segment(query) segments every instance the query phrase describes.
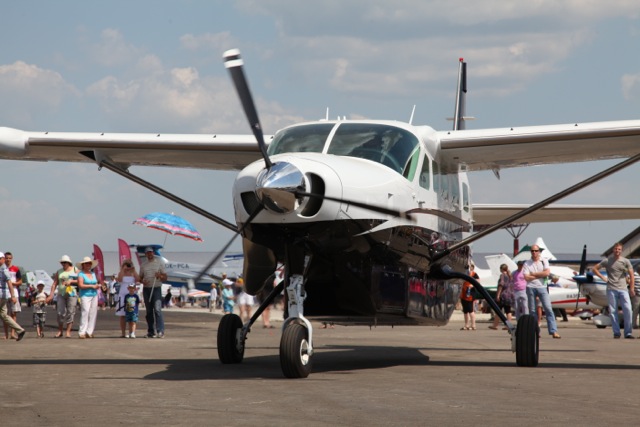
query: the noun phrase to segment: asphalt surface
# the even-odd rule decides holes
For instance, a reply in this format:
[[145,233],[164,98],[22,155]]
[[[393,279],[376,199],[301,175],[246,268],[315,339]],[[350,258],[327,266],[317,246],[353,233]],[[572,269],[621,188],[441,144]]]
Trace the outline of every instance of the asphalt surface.
[[[190,310],[172,309],[165,311],[167,333],[164,339],[121,339],[113,311],[100,311],[95,339],[53,338],[54,312],[49,312],[45,339],[35,338],[29,309],[24,308],[18,320],[29,330],[23,342],[0,340],[1,368],[0,404],[3,425],[203,425],[314,426],[359,425],[377,426],[398,425],[588,425],[637,425],[640,414],[640,340],[614,340],[610,329],[596,329],[590,322],[577,319],[559,323],[560,340],[554,340],[543,332],[539,367],[531,368],[516,367],[507,332],[488,330],[489,321],[481,320],[476,331],[461,331],[460,314],[446,327],[336,327],[332,329],[315,329],[314,371],[307,379],[285,379],[281,373],[278,357],[280,329],[264,329],[259,321],[249,336],[243,364],[222,366],[217,359],[215,336],[220,315],[200,309]],[[142,319],[139,335],[146,329]]]

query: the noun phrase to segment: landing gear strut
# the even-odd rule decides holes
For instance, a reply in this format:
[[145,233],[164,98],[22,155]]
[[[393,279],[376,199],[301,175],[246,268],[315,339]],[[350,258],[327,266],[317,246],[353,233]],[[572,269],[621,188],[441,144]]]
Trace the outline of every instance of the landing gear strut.
[[303,310],[303,303],[306,297],[304,286],[303,276],[299,275],[293,275],[288,277],[285,275],[287,297],[287,310],[288,316],[283,325],[283,333],[280,345],[280,361],[282,370],[284,375],[289,378],[305,378],[310,374],[312,366],[313,347],[312,343],[313,333],[313,329],[311,323],[304,317]]

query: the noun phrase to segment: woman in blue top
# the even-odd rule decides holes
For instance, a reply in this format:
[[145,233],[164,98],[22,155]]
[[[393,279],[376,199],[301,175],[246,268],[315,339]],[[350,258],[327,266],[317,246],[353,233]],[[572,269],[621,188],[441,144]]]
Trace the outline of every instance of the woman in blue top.
[[98,289],[99,285],[96,276],[92,271],[98,263],[98,260],[93,260],[89,257],[85,257],[82,261],[77,264],[81,271],[78,275],[78,282],[80,298],[81,312],[81,317],[79,331],[79,339],[89,338],[93,338],[93,334],[95,327],[97,315],[98,301]]

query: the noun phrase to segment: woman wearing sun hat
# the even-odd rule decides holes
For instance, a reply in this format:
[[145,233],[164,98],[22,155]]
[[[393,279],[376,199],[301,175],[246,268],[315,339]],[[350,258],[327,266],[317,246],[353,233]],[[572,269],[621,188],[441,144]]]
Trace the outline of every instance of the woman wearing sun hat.
[[96,322],[98,305],[98,292],[99,284],[96,275],[91,271],[97,266],[98,262],[87,256],[76,265],[82,269],[78,276],[78,284],[80,291],[80,295],[81,317],[79,331],[79,338],[93,338],[93,334]]
[[47,303],[51,302],[56,294],[55,290],[57,289],[56,305],[58,326],[58,332],[54,337],[59,338],[63,336],[63,331],[66,325],[66,337],[70,339],[78,300],[77,287],[77,271],[68,255],[63,255],[59,261],[62,267],[56,273],[53,277],[54,281],[51,288],[51,292],[47,299]]

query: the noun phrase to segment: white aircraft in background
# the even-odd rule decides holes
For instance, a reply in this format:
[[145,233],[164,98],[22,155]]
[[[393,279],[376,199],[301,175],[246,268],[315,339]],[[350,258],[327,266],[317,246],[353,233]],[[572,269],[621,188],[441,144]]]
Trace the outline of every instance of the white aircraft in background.
[[[252,324],[284,287],[288,304],[280,344],[280,364],[285,377],[304,378],[311,372],[314,350],[313,319],[348,325],[446,325],[454,310],[463,280],[470,280],[496,311],[498,307],[479,283],[466,275],[472,242],[515,222],[536,222],[639,218],[640,207],[559,206],[554,202],[640,160],[640,120],[495,129],[465,130],[466,63],[461,59],[452,131],[437,131],[428,126],[385,120],[323,120],[292,125],[265,139],[244,73],[239,51],[231,50],[224,53],[225,65],[231,74],[253,135],[205,135],[33,132],[0,127],[0,158],[20,160],[90,161],[150,189],[242,235],[243,239],[245,290],[256,295],[270,279],[279,262],[285,267],[284,282],[273,290],[246,325],[234,314],[223,316],[218,327],[218,357],[224,363],[240,363],[244,357],[246,340]],[[497,175],[504,168],[613,158],[625,160],[532,206],[473,205],[467,171],[491,170]],[[232,224],[130,173],[132,164],[240,170],[232,189],[236,225]],[[516,328],[501,316],[509,331],[518,366],[538,365],[538,327],[533,316],[521,316]]]
[[[588,293],[580,292],[575,278],[579,273],[570,266],[550,264],[551,274],[559,277],[558,286],[548,286],[552,308],[574,310],[592,310],[606,307],[606,288],[596,284],[588,285]],[[517,270],[517,261],[525,261],[531,258],[530,252],[526,249],[521,251],[512,259],[504,254],[489,255],[485,257],[491,274],[486,280],[490,280],[484,287],[495,292],[500,274],[500,265],[506,264],[511,272]],[[541,237],[538,237],[534,244],[543,249],[541,256],[548,260],[557,260]]]
[[225,273],[230,277],[238,277],[242,274],[243,259],[243,255],[234,253],[226,253],[219,262],[205,271],[205,274],[201,274],[205,266],[201,264],[190,263],[192,262],[169,260],[161,254],[162,245],[154,244],[150,244],[144,245],[140,244],[130,245],[134,250],[140,267],[140,260],[145,257],[145,248],[150,247],[154,248],[154,253],[164,264],[167,277],[165,283],[177,288],[188,287],[192,297],[196,295],[191,289],[195,288],[201,291],[208,292],[210,289],[212,281],[216,280],[221,280],[222,274]]

